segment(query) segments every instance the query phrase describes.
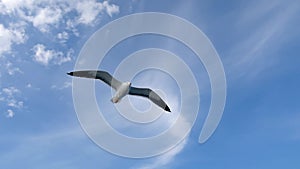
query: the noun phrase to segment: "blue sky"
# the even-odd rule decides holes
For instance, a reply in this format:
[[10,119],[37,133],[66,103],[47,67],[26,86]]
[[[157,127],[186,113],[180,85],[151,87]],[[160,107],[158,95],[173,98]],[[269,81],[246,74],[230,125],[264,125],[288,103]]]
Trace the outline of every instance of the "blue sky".
[[[137,0],[115,1],[67,1],[0,0],[0,168],[62,168],[66,169],[97,168],[129,168],[133,169],[164,168],[203,168],[207,169],[230,168],[260,169],[273,168],[299,168],[300,136],[299,132],[300,126],[299,88],[300,62],[300,2],[279,0],[271,1],[230,1],[226,2],[189,0],[189,1],[158,0],[148,1]],[[223,117],[216,131],[210,139],[203,144],[198,144],[198,138],[209,108],[210,98],[210,87],[209,80],[201,61],[197,60],[193,53],[177,41],[169,38],[152,35],[135,36],[115,46],[103,60],[102,68],[111,72],[117,67],[118,63],[128,55],[138,50],[146,48],[159,48],[168,50],[181,57],[192,70],[199,86],[201,102],[198,117],[187,139],[172,150],[163,155],[145,159],[134,159],[119,157],[104,151],[91,141],[81,128],[74,109],[72,95],[72,79],[64,74],[73,69],[82,46],[94,32],[106,24],[123,16],[140,12],[162,12],[172,14],[188,20],[204,32],[214,45],[223,63],[227,80],[227,98]],[[171,78],[163,73],[147,71],[143,74],[139,74],[133,81],[138,85],[148,85],[153,88],[158,85],[155,74],[165,81],[172,81],[170,92],[177,97],[176,88]],[[131,132],[130,124],[120,123],[121,118],[107,112],[103,114],[122,132],[137,135],[141,132],[147,136],[153,134],[150,126]],[[109,92],[97,95],[100,104],[111,104]],[[101,83],[97,83],[96,88],[97,93],[108,91],[108,87]],[[136,100],[137,106],[145,110],[151,103]],[[151,78],[153,83],[147,84],[147,78]],[[110,108],[104,106],[105,111]]]

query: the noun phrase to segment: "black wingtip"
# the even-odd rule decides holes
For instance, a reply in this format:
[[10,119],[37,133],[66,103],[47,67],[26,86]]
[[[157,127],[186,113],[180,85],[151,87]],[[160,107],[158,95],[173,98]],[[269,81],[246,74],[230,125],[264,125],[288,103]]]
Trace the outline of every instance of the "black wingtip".
[[73,72],[68,72],[67,75],[73,76]]
[[166,106],[164,110],[170,112],[171,112],[170,108],[167,106]]

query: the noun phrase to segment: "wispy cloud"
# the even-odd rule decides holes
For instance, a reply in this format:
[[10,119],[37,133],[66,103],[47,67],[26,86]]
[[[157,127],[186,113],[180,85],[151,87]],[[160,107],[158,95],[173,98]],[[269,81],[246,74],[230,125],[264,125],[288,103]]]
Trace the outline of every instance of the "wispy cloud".
[[16,73],[23,73],[19,67],[13,66],[11,62],[9,61],[8,61],[5,66],[6,66],[7,71],[9,75],[14,75]]
[[242,76],[246,74],[254,76],[256,75],[267,67],[274,65],[275,58],[268,57],[276,51],[281,49],[281,44],[288,38],[293,38],[286,36],[288,32],[286,31],[291,31],[293,23],[296,19],[300,6],[293,3],[287,3],[283,1],[272,1],[272,4],[268,1],[261,1],[260,3],[248,2],[247,6],[236,11],[240,15],[232,29],[237,29],[236,33],[240,35],[236,45],[233,46],[230,53],[231,57],[224,61],[230,68],[229,74],[234,72],[235,75]]
[[[52,130],[45,130],[42,132],[38,132],[22,134],[7,133],[0,142],[2,144],[7,144],[13,142],[13,146],[8,151],[4,149],[0,155],[0,158],[3,160],[0,166],[10,166],[17,160],[23,161],[23,163],[26,158],[26,162],[32,165],[37,166],[45,166],[44,160],[51,158],[53,155],[57,155],[55,151],[57,149],[63,149],[66,144],[79,144],[81,145],[87,141],[87,145],[84,145],[84,149],[91,149],[95,146],[90,142],[88,138],[84,133],[79,126],[71,126],[67,127],[65,126],[62,128],[56,128]],[[73,162],[65,163],[60,164],[60,160],[56,160],[46,165],[52,165],[56,167],[63,168],[72,166]],[[61,161],[66,161],[66,159],[62,159]]]
[[172,168],[172,165],[170,165],[175,159],[176,155],[181,152],[187,143],[188,141],[188,139],[186,139],[181,142],[181,143],[171,150],[164,154],[155,158],[152,162],[138,167],[134,169],[155,169],[164,167],[167,168]]
[[2,89],[3,93],[5,93],[9,98],[10,96],[10,98],[14,96],[14,94],[16,94],[20,93],[20,90],[16,88],[13,86],[5,88]]
[[22,99],[21,95],[21,91],[17,88],[13,86],[8,87],[2,88],[2,92],[0,92],[0,101],[4,102],[6,104],[5,107],[7,107],[6,113],[6,117],[13,118],[15,114],[14,110],[19,110],[23,108],[24,106],[24,102]]
[[72,86],[72,82],[68,81],[66,82],[64,82],[64,84],[60,86],[54,85],[51,86],[52,90],[53,89],[61,90],[69,88]]
[[15,114],[13,111],[14,110],[9,109],[8,108],[6,117],[9,118],[13,118]]

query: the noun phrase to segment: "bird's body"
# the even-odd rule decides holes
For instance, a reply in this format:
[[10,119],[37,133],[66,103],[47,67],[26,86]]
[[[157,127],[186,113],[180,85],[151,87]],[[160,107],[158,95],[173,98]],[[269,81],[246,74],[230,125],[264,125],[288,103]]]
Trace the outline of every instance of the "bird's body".
[[114,103],[118,103],[123,97],[127,95],[127,94],[132,95],[140,96],[149,98],[152,102],[158,105],[158,106],[162,108],[166,111],[171,112],[170,109],[164,101],[155,92],[148,88],[142,88],[132,87],[130,82],[123,82],[123,83],[119,81],[113,77],[107,72],[98,70],[85,70],[81,71],[77,71],[66,73],[71,76],[90,78],[94,79],[98,79],[102,81],[116,90],[115,94],[111,100]]
[[129,93],[129,90],[131,86],[131,83],[129,82],[125,82],[123,83],[122,83],[116,91],[115,96],[110,100],[114,103],[117,103],[125,96]]

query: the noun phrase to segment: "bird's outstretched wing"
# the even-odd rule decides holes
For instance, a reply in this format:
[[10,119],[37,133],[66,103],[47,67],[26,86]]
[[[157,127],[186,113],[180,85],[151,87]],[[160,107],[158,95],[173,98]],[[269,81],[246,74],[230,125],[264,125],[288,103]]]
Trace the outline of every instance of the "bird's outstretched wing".
[[129,92],[130,95],[134,95],[141,96],[149,98],[152,102],[156,104],[160,107],[169,112],[171,112],[170,109],[166,103],[161,99],[159,95],[150,89],[148,88],[142,88],[130,87]]
[[75,71],[67,73],[67,74],[71,76],[82,77],[95,79],[99,79],[106,83],[106,84],[110,86],[116,90],[117,90],[122,83],[116,79],[111,75],[107,72],[106,71],[92,70],[84,70],[82,71]]

